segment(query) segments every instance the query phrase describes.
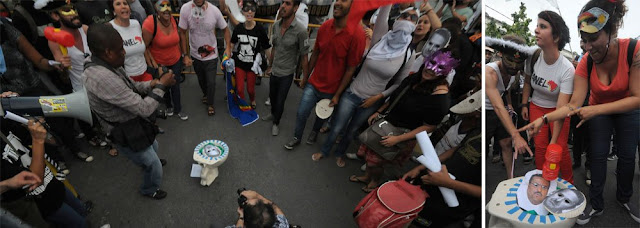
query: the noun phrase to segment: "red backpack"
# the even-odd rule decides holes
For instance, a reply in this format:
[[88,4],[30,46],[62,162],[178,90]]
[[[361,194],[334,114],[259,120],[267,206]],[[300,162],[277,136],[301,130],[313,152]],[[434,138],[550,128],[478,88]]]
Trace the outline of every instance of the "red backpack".
[[385,183],[374,191],[370,193],[361,200],[354,210],[353,215],[357,225],[362,228],[387,227],[402,227],[412,221],[422,209],[429,195],[418,186],[413,185],[403,180],[397,181],[390,181]]

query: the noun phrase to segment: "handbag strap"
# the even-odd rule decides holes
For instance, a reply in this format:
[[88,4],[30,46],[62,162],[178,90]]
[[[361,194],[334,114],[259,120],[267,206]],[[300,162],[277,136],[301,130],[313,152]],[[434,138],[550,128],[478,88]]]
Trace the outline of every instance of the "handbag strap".
[[388,115],[390,112],[396,105],[403,96],[408,90],[410,87],[410,85],[407,85],[398,95],[394,101],[391,104],[387,110],[384,115]]

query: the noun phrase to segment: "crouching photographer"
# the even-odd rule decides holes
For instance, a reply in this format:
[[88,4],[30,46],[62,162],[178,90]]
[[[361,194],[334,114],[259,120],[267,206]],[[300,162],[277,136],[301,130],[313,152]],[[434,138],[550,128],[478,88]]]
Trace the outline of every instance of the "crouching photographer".
[[225,227],[228,228],[239,228],[243,227],[252,228],[265,228],[269,227],[278,228],[290,228],[289,224],[282,210],[271,201],[253,190],[247,190],[243,188],[238,190],[239,197],[238,198],[238,202],[239,206],[237,210],[239,216],[235,225]]

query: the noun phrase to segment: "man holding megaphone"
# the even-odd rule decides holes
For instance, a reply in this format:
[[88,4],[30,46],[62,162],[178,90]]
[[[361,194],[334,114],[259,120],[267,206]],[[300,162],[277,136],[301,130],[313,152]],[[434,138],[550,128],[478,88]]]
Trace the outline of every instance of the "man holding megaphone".
[[124,154],[134,163],[144,168],[144,182],[140,190],[141,194],[156,199],[163,199],[168,194],[160,189],[163,174],[162,167],[166,162],[157,157],[158,144],[155,138],[158,132],[158,128],[148,120],[163,100],[166,89],[176,83],[172,71],[164,72],[160,78],[145,82],[135,82],[129,79],[123,69],[126,52],[123,47],[123,40],[119,34],[113,27],[102,24],[94,24],[89,27],[87,34],[88,46],[93,55],[85,62],[84,83],[92,110],[95,112],[105,131],[120,153]]

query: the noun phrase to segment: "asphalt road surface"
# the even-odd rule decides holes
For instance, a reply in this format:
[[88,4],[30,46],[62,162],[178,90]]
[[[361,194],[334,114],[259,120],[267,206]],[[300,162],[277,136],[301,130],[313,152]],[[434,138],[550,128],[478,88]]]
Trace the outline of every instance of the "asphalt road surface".
[[[638,223],[633,220],[630,216],[616,201],[615,195],[616,193],[616,178],[614,174],[617,160],[613,161],[607,161],[607,177],[604,191],[605,209],[603,215],[592,218],[588,224],[581,226],[576,224],[574,227],[638,227]],[[485,204],[489,202],[494,191],[499,183],[507,178],[506,172],[504,166],[500,163],[491,164],[491,158],[486,158],[486,185]],[[584,193],[588,197],[589,188],[585,183],[586,172],[584,165],[586,157],[582,157],[583,164],[580,168],[574,169],[574,183],[577,189]],[[525,166],[519,155],[519,160],[516,160],[514,175],[515,177],[524,176],[529,171],[536,168],[533,162]],[[631,199],[639,202],[640,191],[638,191],[640,184],[640,173],[636,164],[636,169],[633,183],[634,193]],[[485,224],[488,224],[488,219],[490,215],[487,212]],[[636,156],[636,163],[638,160],[638,156]]]
[[[229,115],[226,107],[224,81],[218,75],[215,99],[216,114],[212,117],[206,115],[206,106],[200,102],[202,95],[195,75],[188,75],[186,81],[181,85],[183,110],[190,118],[183,122],[175,116],[158,123],[167,132],[157,137],[159,144],[159,157],[167,159],[168,163],[164,168],[162,189],[169,193],[164,200],[155,200],[138,194],[138,188],[142,183],[143,171],[124,156],[110,157],[106,148],[96,148],[82,142],[95,159],[91,164],[82,162],[65,153],[71,173],[68,178],[84,200],[93,200],[95,209],[88,217],[94,227],[109,223],[113,227],[224,227],[235,223],[237,218],[237,189],[244,187],[255,190],[278,205],[291,223],[308,227],[355,227],[352,217],[353,208],[366,194],[359,189],[364,185],[349,182],[348,177],[353,174],[361,174],[360,166],[364,163],[348,159],[346,168],[337,168],[334,157],[325,158],[318,162],[311,161],[311,154],[318,151],[327,134],[320,134],[315,145],[304,144],[311,129],[315,114],[308,120],[302,143],[291,152],[282,146],[292,139],[297,109],[302,91],[293,84],[289,93],[278,136],[271,136],[271,122],[259,121],[244,127]],[[220,175],[211,186],[204,187],[199,184],[200,180],[189,176],[193,159],[193,151],[196,145],[207,139],[217,139],[226,142],[230,149],[229,157],[219,169]],[[264,79],[261,86],[256,86],[257,111],[261,117],[268,114],[270,109],[264,103],[268,95],[269,79]],[[356,149],[352,144],[351,151]]]

